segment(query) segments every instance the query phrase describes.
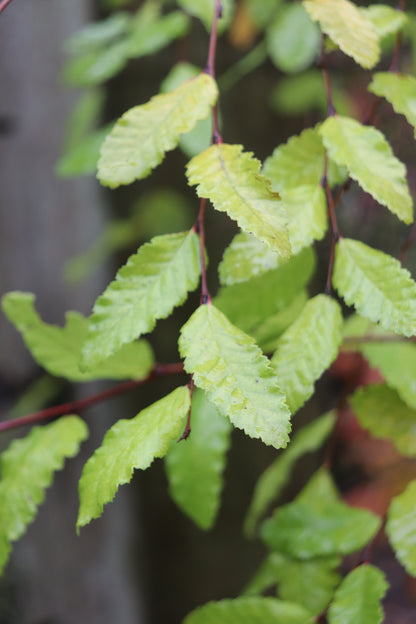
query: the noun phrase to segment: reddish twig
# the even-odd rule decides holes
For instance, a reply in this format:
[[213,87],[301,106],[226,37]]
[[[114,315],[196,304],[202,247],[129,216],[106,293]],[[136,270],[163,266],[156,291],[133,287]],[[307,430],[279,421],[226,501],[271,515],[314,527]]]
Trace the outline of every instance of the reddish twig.
[[190,384],[189,382],[190,394],[190,406],[188,411],[187,420],[184,430],[181,436],[178,440],[178,442],[188,439],[191,433],[191,421],[192,405],[192,401],[194,389],[194,380],[193,375],[191,375]]
[[71,414],[77,414],[90,407],[107,399],[117,396],[137,387],[145,384],[161,376],[183,372],[183,363],[175,363],[173,364],[156,364],[147,377],[141,380],[133,380],[122,383],[112,388],[83,399],[73,401],[41,410],[32,414],[17,418],[0,422],[0,432],[22,427],[31,424],[35,424],[61,416]]
[[325,290],[325,294],[332,295],[332,280],[334,265],[336,244],[340,238],[340,235],[335,213],[335,206],[334,201],[327,177],[328,167],[328,159],[327,154],[325,151],[324,164],[324,174],[320,185],[324,188],[326,194],[327,200],[328,215],[330,220],[332,233],[331,242],[331,247],[327,278]]
[[10,4],[12,0],[1,0],[0,3],[0,13]]
[[[215,60],[218,36],[218,21],[222,14],[222,4],[220,0],[216,0],[216,3],[213,21],[211,30],[207,62],[205,72],[215,79]],[[219,131],[217,106],[215,104],[212,110],[213,130],[212,144],[222,143],[222,138]]]

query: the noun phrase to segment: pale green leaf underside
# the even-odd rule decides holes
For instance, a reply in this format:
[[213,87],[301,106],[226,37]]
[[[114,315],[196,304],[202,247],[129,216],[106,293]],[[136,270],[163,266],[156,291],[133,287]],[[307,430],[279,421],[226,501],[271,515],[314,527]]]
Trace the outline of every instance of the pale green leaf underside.
[[[281,193],[283,198],[286,194],[295,192],[298,187],[316,187],[320,184],[324,171],[325,150],[322,139],[318,131],[319,125],[313,128],[308,128],[298,135],[293,136],[284,144],[278,146],[264,162],[263,172],[271,180],[273,189]],[[328,179],[331,186],[339,183],[344,180],[345,175],[330,159],[328,165]]]
[[85,464],[79,484],[80,507],[77,523],[78,529],[101,515],[105,504],[112,501],[120,485],[127,483],[132,479],[134,469],[147,469],[154,459],[164,457],[172,440],[180,436],[190,405],[190,393],[188,387],[179,387],[168,395],[140,412],[137,416],[130,420],[120,419],[106,434],[102,444]]
[[381,72],[373,74],[373,78],[368,88],[372,93],[385,98],[391,103],[396,112],[404,115],[409,123],[415,128],[416,126],[416,78],[413,76],[396,74],[389,72]]
[[359,7],[359,11],[368,19],[372,22],[374,28],[379,37],[383,38],[391,34],[395,34],[404,27],[407,21],[407,15],[402,11],[386,5],[384,4],[374,4],[367,7]]
[[161,162],[166,152],[175,148],[182,133],[191,131],[198,121],[207,117],[218,96],[218,91],[214,81],[208,74],[202,73],[197,77],[184,83],[172,92],[155,96],[146,104],[132,108],[120,118],[102,146],[101,155],[98,165],[98,177],[102,184],[113,188],[146,177],[152,169]]
[[328,615],[328,624],[379,624],[383,621],[384,615],[381,602],[388,588],[385,576],[382,571],[372,565],[364,564],[351,571],[345,578],[335,593],[334,599],[329,608]]
[[331,37],[345,54],[352,57],[358,64],[367,69],[375,66],[379,60],[380,54],[379,40],[371,21],[363,15],[353,3],[348,0],[304,0],[303,4],[313,20],[318,21],[323,32]]
[[333,595],[335,587],[339,584],[340,578],[336,570],[340,563],[338,557],[322,558],[305,561],[297,560],[278,553],[270,553],[260,567],[244,592],[245,595],[258,595],[278,584],[277,594],[280,599],[302,605],[313,614],[319,614],[325,609]]
[[307,453],[316,451],[321,446],[335,424],[335,416],[331,411],[307,425],[294,435],[290,444],[261,475],[256,484],[252,499],[246,516],[244,528],[247,535],[253,537],[255,528],[259,520],[267,510],[272,502],[276,500],[290,476],[292,469],[298,458]]
[[278,382],[286,397],[287,403],[292,413],[296,412],[312,395],[314,391],[314,384],[337,356],[339,346],[342,341],[342,326],[343,322],[341,308],[335,300],[325,295],[318,295],[308,301],[304,309],[293,323],[280,338],[276,351],[272,358],[271,363],[276,373]]
[[93,366],[112,355],[125,344],[152,330],[157,320],[168,317],[174,308],[184,302],[188,293],[197,287],[200,273],[199,236],[192,230],[188,232],[154,237],[151,242],[141,246],[136,254],[130,257],[127,263],[119,271],[115,279],[95,303],[88,334],[84,347],[82,365],[88,368]]
[[227,415],[235,426],[244,430],[250,437],[259,438],[266,444],[279,448],[287,445],[290,428],[290,414],[269,363],[253,339],[231,324],[221,311],[210,304],[199,307],[183,327],[179,341],[180,354],[185,358],[185,370],[193,374],[196,385],[205,390],[208,397],[222,414]]
[[26,527],[34,518],[39,505],[43,502],[46,488],[50,486],[54,472],[62,468],[65,459],[74,456],[78,452],[80,444],[88,436],[88,430],[84,422],[76,416],[63,416],[59,420],[43,427],[34,427],[25,438],[13,441],[5,452],[1,455],[0,462],[1,479],[0,484],[0,572],[7,561],[11,546],[11,542],[17,540],[25,531]]
[[316,478],[312,479],[305,487],[295,501],[278,508],[272,517],[263,523],[261,534],[269,548],[298,559],[313,559],[317,557],[326,557],[334,555],[347,555],[363,547],[376,533],[380,525],[380,519],[369,511],[351,507],[336,499],[326,473],[318,473]]
[[186,442],[178,444],[173,441],[165,458],[165,463],[171,496],[181,509],[187,514],[203,529],[210,529],[213,525],[219,508],[227,450],[230,443],[230,435],[231,427],[230,422],[218,413],[213,404],[208,401],[203,391],[198,389],[193,393],[192,404],[191,425],[192,431]]
[[416,457],[416,409],[411,409],[402,401],[397,393],[386,385],[368,385],[356,391],[350,399],[350,403],[360,424],[376,438],[386,438],[393,441],[398,451],[404,456]]
[[226,212],[245,231],[253,234],[283,257],[290,257],[291,249],[287,228],[287,219],[283,205],[278,195],[272,191],[270,181],[264,176],[259,173],[261,163],[248,152],[242,152],[242,145],[215,144],[199,155],[193,158],[187,165],[187,176],[190,184],[197,186],[198,196],[209,199],[217,210]]
[[[281,312],[297,298],[311,277],[315,268],[315,256],[311,248],[307,248],[281,265],[278,269],[270,271],[246,281],[222,288],[214,301],[215,305],[227,316],[230,321],[244,331],[250,333],[269,318]],[[253,298],[253,292],[257,294]]]
[[369,193],[381,204],[385,206],[407,224],[413,222],[413,205],[406,179],[406,169],[403,163],[395,157],[389,144],[382,133],[374,127],[365,126],[354,119],[339,116],[327,118],[319,129],[326,147],[331,158],[340,165],[347,167],[350,175],[365,191]]
[[399,262],[387,254],[369,247],[363,243],[350,239],[341,239],[337,245],[333,278],[333,284],[348,305],[354,305],[358,313],[375,323],[379,323],[384,329],[408,336],[414,335],[416,331],[416,285],[407,270],[402,268]]
[[416,482],[414,479],[407,487],[404,492],[394,498],[390,506],[388,513],[386,527],[386,532],[397,558],[411,576],[416,577]]
[[52,375],[65,378],[73,382],[88,381],[107,378],[118,379],[141,379],[147,376],[154,363],[153,354],[149,343],[144,340],[131,344],[123,346],[120,351],[105,362],[96,366],[85,372],[79,371],[79,364],[81,357],[81,351],[88,332],[88,320],[76,312],[67,312],[66,317],[66,324],[63,328],[45,323],[41,320],[34,307],[35,296],[31,293],[12,292],[3,297],[2,306],[6,315],[20,333],[27,347],[36,361]]
[[311,614],[299,605],[282,601],[272,598],[248,597],[242,597],[234,600],[223,600],[219,602],[210,602],[192,612],[184,619],[183,624],[304,624],[312,624],[313,620]]
[[415,376],[416,366],[416,344],[409,342],[376,342],[372,343],[362,343],[359,348],[372,367],[377,368],[381,373],[389,386],[395,389],[403,401],[411,408],[416,409],[416,380]]

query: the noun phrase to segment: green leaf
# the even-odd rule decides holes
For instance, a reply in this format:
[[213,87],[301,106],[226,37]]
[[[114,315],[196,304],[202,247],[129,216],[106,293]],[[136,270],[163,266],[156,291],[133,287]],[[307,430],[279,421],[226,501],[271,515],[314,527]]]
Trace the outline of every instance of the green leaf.
[[374,4],[367,7],[359,7],[359,11],[368,19],[372,22],[374,28],[379,37],[383,38],[391,34],[395,34],[404,27],[408,19],[407,15],[402,11],[383,4]]
[[331,37],[344,53],[352,58],[363,67],[369,69],[375,66],[379,60],[380,56],[379,40],[372,23],[350,0],[304,0],[303,4],[312,19],[319,22],[323,32]]
[[210,602],[192,612],[183,620],[183,624],[303,624],[312,624],[313,620],[310,614],[302,606],[277,600],[272,598],[242,597],[234,600],[223,600],[219,602]]
[[270,23],[274,16],[280,8],[283,0],[243,0],[243,4],[250,17],[259,28],[263,29]]
[[127,32],[131,19],[129,13],[125,12],[115,12],[106,19],[88,24],[67,39],[64,45],[65,52],[75,54],[81,54],[90,52],[110,45],[120,38]]
[[357,390],[350,399],[350,403],[360,424],[376,438],[386,438],[393,441],[398,451],[404,456],[416,457],[416,409],[411,409],[402,401],[397,393],[386,385],[380,384],[378,385],[368,385]]
[[215,144],[199,155],[193,158],[187,165],[187,174],[190,185],[197,185],[198,196],[208,198],[217,210],[224,211],[244,230],[254,235],[283,257],[288,257],[292,254],[286,225],[287,218],[278,195],[271,190],[270,180],[259,174],[260,162],[253,157],[251,152],[242,152],[242,145]]
[[222,414],[227,415],[235,426],[244,430],[250,437],[259,438],[266,444],[279,448],[287,445],[290,428],[290,413],[286,405],[284,396],[280,391],[268,361],[263,355],[253,339],[231,324],[219,310],[210,304],[200,306],[182,328],[179,343],[180,354],[185,358],[185,370],[193,374],[196,385],[205,390],[208,397]]
[[368,90],[377,95],[386,98],[392,105],[396,112],[404,115],[409,123],[416,129],[416,80],[415,76],[395,74],[388,72],[374,73],[372,81],[368,87]]
[[121,117],[103,144],[98,169],[98,177],[103,184],[112,188],[143,178],[163,160],[164,154],[177,146],[181,134],[192,130],[198,121],[207,117],[217,98],[218,92],[215,82],[208,74],[202,73],[197,77],[184,83],[172,92],[155,96],[148,103],[132,108]]
[[394,498],[390,506],[387,517],[386,528],[386,532],[397,558],[411,576],[416,577],[416,480],[413,480],[402,493]]
[[302,311],[308,300],[308,295],[307,291],[302,289],[289,304],[280,311],[267,318],[253,329],[251,330],[251,334],[255,339],[260,348],[266,353],[273,353],[276,349],[278,345],[278,341],[281,335],[297,318]]
[[354,305],[358,313],[372,321],[381,325],[384,329],[408,336],[414,335],[416,331],[416,285],[407,270],[402,268],[399,262],[389,255],[369,247],[363,243],[350,239],[341,239],[338,243],[336,248],[333,284],[348,305]]
[[295,501],[278,508],[272,517],[263,523],[261,533],[263,539],[269,548],[298,559],[313,559],[317,557],[326,557],[334,555],[346,555],[356,551],[366,545],[375,535],[380,525],[380,519],[369,511],[351,507],[338,500],[334,500],[325,482],[328,477],[323,472],[312,484],[308,484]]
[[[317,127],[304,130],[300,135],[291,137],[286,143],[277,147],[271,156],[266,159],[263,169],[265,175],[271,179],[273,189],[284,195],[288,192],[295,190],[301,186],[316,187],[320,184],[324,171],[325,149]],[[340,182],[345,176],[335,168],[330,159],[328,166],[328,176],[331,186]]]
[[366,126],[350,118],[337,116],[328,118],[319,129],[326,147],[331,158],[340,165],[347,167],[350,175],[363,189],[369,193],[381,204],[387,207],[405,223],[411,223],[413,219],[412,201],[406,180],[406,168],[394,155],[392,149],[382,133],[375,128]]
[[314,559],[307,561],[292,559],[279,553],[271,553],[265,560],[246,589],[244,595],[256,595],[278,584],[277,594],[280,599],[301,605],[307,609],[313,614],[320,614],[326,607],[332,598],[335,587],[340,583],[340,578],[336,570],[340,563],[338,557]]
[[192,230],[188,232],[154,237],[151,242],[141,246],[136,254],[130,257],[127,263],[119,271],[104,293],[96,301],[90,321],[89,331],[83,350],[82,366],[86,368],[94,366],[112,355],[125,344],[152,330],[157,320],[168,317],[174,308],[184,302],[188,293],[197,287],[200,273],[199,236]]
[[310,185],[300,185],[295,188],[286,190],[282,195],[283,204],[288,218],[288,227],[289,237],[293,254],[297,254],[302,249],[309,246],[316,240],[321,240],[325,235],[327,228],[327,210],[325,194],[323,189],[320,185],[316,186]]
[[415,382],[416,360],[416,345],[410,342],[373,342],[371,343],[362,343],[359,348],[373,368],[377,368],[381,373],[385,379],[388,385],[396,390],[402,400],[410,407],[416,410],[416,386]]
[[340,306],[336,301],[325,295],[318,295],[308,301],[304,309],[295,321],[280,338],[277,349],[271,361],[272,365],[276,372],[279,383],[286,396],[289,408],[293,414],[312,396],[314,389],[314,384],[337,356],[338,349],[342,341],[342,314]]
[[[235,284],[221,289],[214,301],[215,305],[229,318],[231,322],[244,331],[249,333],[271,316],[279,313],[291,304],[311,278],[315,268],[315,257],[311,248],[307,248],[292,258],[278,269],[267,272],[244,282]],[[253,297],[254,291],[257,297]]]
[[[193,0],[177,0],[178,5],[182,7],[186,12],[202,21],[207,31],[210,32],[213,21],[215,5],[215,0],[198,0],[198,3]],[[222,0],[222,14],[218,22],[218,26],[219,32],[224,31],[230,23],[234,12],[234,0]]]
[[253,235],[246,232],[240,232],[234,238],[224,253],[222,261],[219,266],[219,276],[221,285],[230,285],[246,281],[251,278],[264,273],[270,270],[278,268],[282,261],[277,252],[275,252]]
[[94,174],[97,168],[97,164],[100,154],[100,149],[105,138],[112,128],[114,124],[109,124],[103,128],[94,132],[87,136],[74,147],[62,155],[56,166],[56,174],[62,177],[75,177]]
[[41,320],[34,307],[35,298],[32,293],[10,292],[2,299],[2,307],[7,317],[21,334],[27,347],[36,361],[51,374],[75,382],[109,378],[116,379],[143,379],[148,375],[153,366],[154,362],[152,351],[148,342],[144,340],[125,346],[114,356],[110,358],[104,363],[94,367],[87,372],[81,372],[79,368],[82,347],[88,332],[88,320],[76,312],[68,312],[66,316],[66,326],[63,328],[45,323]]
[[180,508],[187,514],[203,529],[208,529],[213,526],[218,512],[223,481],[222,477],[226,460],[226,453],[230,444],[230,437],[231,427],[229,421],[219,414],[202,391],[197,389],[194,393],[192,400],[192,407],[191,434],[185,442],[178,444],[174,442],[171,446],[165,458],[165,462],[171,496]]
[[77,530],[101,515],[105,504],[112,501],[120,485],[127,483],[131,480],[134,469],[146,470],[154,459],[164,457],[172,440],[179,437],[190,406],[190,393],[188,387],[179,387],[168,395],[140,412],[135,418],[129,420],[121,419],[106,433],[102,444],[85,464],[79,484],[80,507],[77,523]]
[[88,430],[84,422],[76,416],[66,416],[46,426],[33,428],[25,438],[13,441],[7,450],[1,455],[0,462],[1,475],[0,488],[0,571],[5,567],[11,547],[11,543],[23,535],[27,526],[35,517],[38,506],[43,502],[46,488],[50,486],[54,472],[62,468],[65,459],[76,455],[82,441],[88,436]]
[[372,565],[364,564],[351,571],[345,578],[335,593],[334,599],[329,608],[328,615],[328,620],[329,624],[381,624],[384,618],[381,602],[388,588],[385,576],[382,571]]
[[301,71],[306,68],[312,63],[319,53],[321,41],[321,35],[319,29],[311,20],[304,8],[299,4],[283,5],[276,18],[268,27],[266,31],[267,48],[271,59],[278,69],[288,73]]
[[69,60],[64,68],[63,75],[64,81],[69,85],[75,87],[86,87],[97,86],[108,80],[117,74],[124,68],[127,63],[128,58],[127,53],[127,43],[123,40],[117,41],[105,47],[89,51],[82,55]]
[[263,516],[273,501],[277,499],[288,479],[297,460],[304,454],[318,450],[330,433],[335,423],[335,413],[329,412],[304,427],[294,435],[288,448],[279,454],[272,464],[265,470],[258,480],[252,498],[245,521],[244,529],[247,536],[252,537],[259,519]]
[[165,47],[174,40],[185,35],[189,29],[189,19],[181,11],[175,11],[165,15],[160,15],[160,9],[155,2],[147,2],[136,14],[133,18],[130,25],[127,41],[127,53],[129,57],[135,58],[153,54]]
[[105,102],[105,94],[103,89],[90,89],[84,93],[77,102],[68,119],[66,124],[65,135],[64,153],[68,152],[75,148],[92,132],[96,129],[97,122],[101,117]]

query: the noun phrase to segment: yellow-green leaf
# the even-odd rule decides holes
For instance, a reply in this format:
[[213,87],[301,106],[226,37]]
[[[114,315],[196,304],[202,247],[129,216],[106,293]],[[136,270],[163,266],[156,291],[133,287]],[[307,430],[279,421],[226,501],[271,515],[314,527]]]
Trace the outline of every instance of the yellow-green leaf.
[[328,624],[381,624],[384,618],[384,613],[382,607],[381,602],[388,588],[384,573],[380,570],[372,565],[364,564],[352,570],[345,578],[335,593],[334,599],[329,608],[328,615]]
[[399,74],[395,74],[391,72],[380,72],[374,74],[372,81],[368,88],[372,93],[385,98],[391,103],[396,112],[404,115],[409,123],[416,129],[416,79],[414,76]]
[[394,498],[390,506],[387,517],[386,528],[386,532],[397,558],[411,576],[416,577],[416,479],[407,486],[404,492]]

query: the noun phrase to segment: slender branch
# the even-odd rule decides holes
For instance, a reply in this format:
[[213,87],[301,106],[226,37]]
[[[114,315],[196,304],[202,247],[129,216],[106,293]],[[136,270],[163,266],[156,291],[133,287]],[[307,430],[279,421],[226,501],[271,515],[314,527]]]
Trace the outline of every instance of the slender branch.
[[248,53],[228,69],[219,77],[218,81],[220,89],[223,92],[228,90],[236,84],[245,76],[261,65],[268,57],[267,47],[265,41],[261,41]]
[[197,230],[199,234],[200,240],[200,249],[201,271],[201,292],[200,305],[210,303],[211,299],[210,294],[207,285],[206,264],[205,257],[205,236],[204,219],[206,204],[206,199],[202,198],[201,200],[199,213],[197,221]]
[[329,186],[327,175],[328,169],[328,157],[325,150],[324,163],[324,174],[321,183],[321,185],[324,189],[326,193],[329,219],[330,219],[332,235],[331,240],[331,246],[326,285],[325,290],[325,294],[332,295],[332,280],[334,265],[336,244],[340,238],[340,235],[335,213],[335,206],[331,190]]
[[12,0],[1,0],[0,3],[0,13],[9,5]]
[[159,377],[171,374],[183,373],[183,363],[174,363],[172,364],[156,364],[147,377],[141,380],[133,380],[122,383],[112,388],[83,399],[73,401],[42,410],[26,416],[0,422],[0,432],[9,430],[32,424],[36,424],[46,420],[50,420],[65,415],[74,413],[78,414],[89,407],[108,399],[124,393],[132,389],[143,385]]
[[[222,4],[220,0],[216,0],[214,16],[211,30],[207,62],[205,72],[215,79],[215,62],[218,34],[218,21],[222,14]],[[217,144],[222,143],[222,138],[219,130],[217,106],[215,104],[212,109],[213,129],[212,144]]]
[[194,389],[194,379],[192,374],[191,376],[189,385],[190,391],[190,406],[188,411],[187,420],[184,430],[181,436],[178,440],[178,442],[188,439],[191,433],[191,421],[192,405],[192,401]]

